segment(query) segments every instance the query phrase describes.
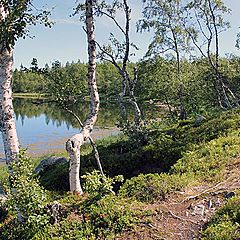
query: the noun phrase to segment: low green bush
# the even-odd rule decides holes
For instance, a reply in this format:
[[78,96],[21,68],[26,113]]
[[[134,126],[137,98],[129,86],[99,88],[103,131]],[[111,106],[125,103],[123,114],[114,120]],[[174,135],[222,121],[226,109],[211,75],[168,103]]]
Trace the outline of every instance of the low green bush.
[[240,130],[234,131],[225,136],[222,136],[209,142],[198,145],[193,145],[192,149],[183,154],[184,156],[180,159],[178,161],[171,169],[171,173],[176,174],[191,174],[195,176],[195,177],[199,177],[203,180],[217,180],[220,176],[220,174],[225,167],[231,160],[233,158],[238,156],[240,149],[240,140],[239,136],[240,134]]
[[45,209],[46,204],[49,202],[49,197],[47,193],[39,184],[33,173],[33,168],[31,162],[29,158],[26,154],[25,150],[20,150],[18,157],[18,161],[11,163],[10,168],[12,173],[10,175],[10,182],[8,188],[9,190],[8,195],[8,199],[6,205],[11,216],[11,221],[7,224],[2,226],[0,230],[0,239],[34,239],[35,234],[39,232],[44,231],[45,226],[49,224],[50,218]]
[[[145,202],[150,202],[164,199],[168,193],[182,188],[186,186],[189,181],[216,181],[221,179],[223,171],[233,158],[237,157],[240,151],[240,131],[235,129],[237,125],[236,122],[239,118],[239,114],[235,115],[232,113],[226,113],[219,119],[213,119],[199,126],[195,126],[193,122],[185,126],[179,128],[176,124],[171,126],[166,126],[160,129],[160,124],[154,123],[155,129],[149,128],[149,142],[144,148],[145,151],[153,152],[151,156],[155,159],[150,161],[153,163],[159,161],[154,167],[162,166],[162,170],[166,170],[170,167],[169,174],[141,174],[126,181],[121,188],[119,192],[121,196],[133,198]],[[220,122],[215,132],[213,127],[217,122]],[[214,134],[209,134],[209,129],[214,130]],[[227,116],[232,118],[234,119],[227,119]]]
[[183,188],[188,182],[188,178],[184,175],[178,175],[158,174],[140,174],[139,176],[131,178],[124,183],[121,187],[118,194],[122,197],[129,197],[137,200],[143,202],[153,202],[157,200],[164,200],[167,194],[175,190],[179,190]]
[[217,211],[217,212],[213,218],[207,225],[203,231],[201,233],[201,239],[204,240],[232,240],[236,239],[236,240],[240,238],[240,198],[239,196],[231,198],[226,205]]
[[124,180],[122,175],[115,176],[114,178],[107,177],[106,175],[101,175],[99,171],[94,170],[92,173],[86,173],[88,174],[82,176],[81,178],[85,180],[83,187],[85,193],[86,192],[87,192],[90,198],[101,198],[106,195],[110,193],[114,193],[113,190],[114,185],[117,183],[123,182],[123,180]]
[[[54,196],[58,201],[64,211],[64,215],[53,224],[51,220],[51,215],[47,212],[46,208],[51,201],[51,199],[43,188],[38,185],[38,181],[34,177],[31,166],[29,164],[29,159],[19,154],[19,161],[12,165],[13,172],[12,179],[12,186],[14,190],[8,202],[9,212],[9,220],[6,222],[2,222],[2,227],[0,224],[0,239],[7,240],[19,240],[66,239],[82,240],[97,239],[113,239],[116,234],[131,227],[138,219],[139,212],[137,202],[135,210],[133,206],[136,204],[131,201],[116,196],[113,191],[113,185],[118,182],[123,180],[122,176],[118,176],[113,179],[102,175],[97,171],[83,175],[84,182],[83,187],[86,193],[84,196],[73,194],[56,195]],[[20,212],[24,221],[19,222],[17,216]]]

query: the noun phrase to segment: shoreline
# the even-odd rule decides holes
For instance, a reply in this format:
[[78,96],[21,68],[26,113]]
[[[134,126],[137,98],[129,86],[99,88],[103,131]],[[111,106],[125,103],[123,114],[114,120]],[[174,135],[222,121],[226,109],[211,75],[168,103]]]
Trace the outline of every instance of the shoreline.
[[[65,144],[67,140],[67,139],[72,136],[67,136],[69,137],[60,138],[53,141],[52,140],[47,142],[40,141],[36,143],[27,145],[23,147],[28,149],[27,150],[30,156],[35,158],[47,155],[56,154],[58,154],[66,152],[65,148]],[[96,126],[91,135],[92,136],[94,140],[98,140],[102,139],[106,137],[118,135],[120,131],[117,127],[113,127],[103,128],[100,129]],[[5,165],[5,164],[4,153],[0,154],[0,166]]]

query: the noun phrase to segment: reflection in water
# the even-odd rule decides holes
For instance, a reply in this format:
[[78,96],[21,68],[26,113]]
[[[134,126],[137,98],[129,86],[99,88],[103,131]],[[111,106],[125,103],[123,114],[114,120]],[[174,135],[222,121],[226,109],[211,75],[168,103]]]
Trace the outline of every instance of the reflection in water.
[[[78,124],[75,118],[72,117],[72,115],[61,109],[54,103],[34,104],[34,100],[30,99],[14,99],[14,107],[16,119],[21,121],[23,125],[25,117],[32,118],[37,118],[44,113],[45,117],[45,122],[48,126],[48,124],[55,125],[59,127],[63,124],[66,124],[69,129],[71,125],[73,128],[78,128]],[[117,121],[118,116],[119,112],[117,106],[113,104],[101,104],[99,115],[97,123],[98,126],[113,126]],[[89,108],[88,103],[84,102],[79,102],[81,103],[75,104],[72,109],[83,121],[87,116]]]
[[[63,151],[67,138],[79,132],[79,126],[77,120],[70,114],[65,111],[60,109],[53,103],[35,104],[33,99],[14,99],[14,107],[16,118],[17,131],[21,145],[25,148],[27,145],[31,154],[42,154],[59,151]],[[117,104],[101,103],[97,124],[93,132],[93,138],[101,138],[113,134],[117,134],[118,130],[115,126],[118,120],[119,114],[119,109]],[[87,117],[89,107],[87,102],[81,102],[74,105],[72,110],[83,120]],[[158,110],[148,106],[143,106],[143,113],[146,115],[156,114]],[[0,156],[3,157],[3,150],[2,139],[0,139]]]

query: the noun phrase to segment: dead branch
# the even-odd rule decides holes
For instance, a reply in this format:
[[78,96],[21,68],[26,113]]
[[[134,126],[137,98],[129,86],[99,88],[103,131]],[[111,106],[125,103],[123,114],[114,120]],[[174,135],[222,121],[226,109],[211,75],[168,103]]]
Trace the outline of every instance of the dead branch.
[[179,220],[183,221],[187,221],[192,223],[198,225],[198,223],[190,219],[186,219],[176,215],[170,210],[168,210],[168,211],[172,217],[173,217]]

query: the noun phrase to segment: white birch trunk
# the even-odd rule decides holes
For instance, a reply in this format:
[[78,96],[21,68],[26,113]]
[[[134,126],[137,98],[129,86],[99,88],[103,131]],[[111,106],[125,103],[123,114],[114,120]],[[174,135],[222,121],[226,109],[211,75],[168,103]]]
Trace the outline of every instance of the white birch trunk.
[[129,82],[129,89],[130,103],[133,105],[134,109],[134,124],[135,130],[138,130],[140,123],[141,115],[141,111],[139,107],[135,98],[134,90],[138,80],[138,72],[136,67],[134,67],[134,78],[132,82],[130,80],[128,76]]
[[97,119],[99,108],[100,100],[99,102],[99,97],[96,80],[96,53],[95,30],[93,18],[93,14],[92,5],[93,5],[92,0],[86,0],[85,5],[86,3],[86,26],[88,45],[88,54],[89,58],[88,71],[88,85],[91,99],[90,108],[90,112],[87,119],[83,124],[83,127],[80,133],[75,135],[69,139],[66,143],[66,149],[69,155],[70,159],[70,170],[69,174],[70,186],[70,191],[80,193],[78,194],[83,194],[80,182],[80,151],[81,147],[86,141],[90,136],[90,134]]
[[[12,160],[16,159],[16,157],[19,152],[19,143],[17,135],[14,114],[12,99],[12,88],[11,84],[13,64],[13,51],[7,49],[5,45],[2,42],[0,45],[0,126],[3,140],[6,159],[6,163],[9,164]],[[0,24],[6,18],[7,14],[2,6],[0,4]]]

